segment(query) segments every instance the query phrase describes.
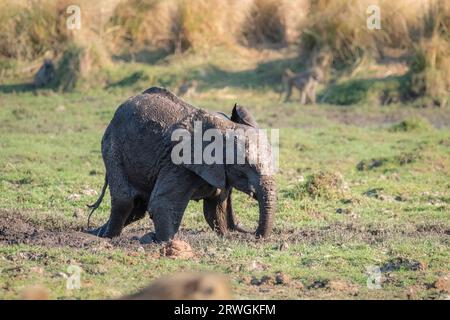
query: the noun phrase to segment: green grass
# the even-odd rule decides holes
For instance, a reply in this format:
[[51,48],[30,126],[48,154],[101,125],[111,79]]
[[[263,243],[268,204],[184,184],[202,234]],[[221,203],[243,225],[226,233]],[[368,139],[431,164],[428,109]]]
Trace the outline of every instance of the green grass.
[[[263,66],[277,65],[272,61],[238,61],[233,64],[227,56],[219,56],[213,61],[196,57],[181,58],[173,57],[154,65],[128,63],[109,71],[110,87],[62,94],[46,90],[0,94],[0,207],[12,214],[20,212],[45,228],[55,228],[54,220],[59,220],[58,230],[81,230],[85,225],[87,214],[86,204],[97,199],[89,191],[102,189],[104,170],[100,150],[101,137],[117,106],[128,97],[154,84],[175,88],[183,78],[200,78],[200,90],[187,100],[206,109],[230,112],[235,101],[247,106],[263,126],[280,129],[280,169],[277,175],[279,198],[274,237],[259,242],[236,235],[221,238],[209,231],[202,215],[201,203],[190,203],[183,220],[180,236],[188,240],[196,253],[196,258],[188,261],[154,257],[160,248],[155,245],[145,246],[145,253],[118,246],[109,249],[56,247],[0,243],[0,298],[17,298],[23,288],[39,282],[51,289],[51,299],[107,298],[135,291],[161,275],[182,270],[211,270],[225,273],[231,280],[235,297],[264,299],[283,298],[406,298],[410,287],[419,286],[418,298],[442,298],[446,296],[431,286],[444,273],[450,273],[450,127],[420,126],[420,130],[397,130],[393,125],[413,116],[428,118],[432,122],[446,117],[446,109],[416,109],[406,106],[372,107],[364,105],[341,107],[326,105],[299,107],[297,100],[283,105],[271,85],[279,72]],[[396,257],[419,262],[427,266],[420,270],[401,269],[383,273],[382,290],[368,290],[366,267],[373,265],[382,267]],[[309,178],[322,172],[339,174],[343,181],[332,197],[305,192]],[[257,203],[235,191],[234,204],[239,220],[247,227],[255,228],[258,214]],[[290,285],[258,286],[241,281],[245,276],[256,277],[275,274],[279,270],[294,279]],[[83,268],[81,290],[68,291],[65,287],[66,280],[62,275],[70,264],[78,264]],[[326,288],[312,289],[313,283],[340,280],[358,287],[358,296]],[[109,195],[92,219],[97,225],[106,220],[109,213]],[[358,162],[382,158],[389,159],[374,168],[357,170]],[[147,217],[141,224],[141,234],[153,227]],[[396,161],[406,154],[413,155],[414,161]],[[268,82],[259,81],[257,70],[261,70]],[[288,244],[282,251],[278,248],[284,243]],[[255,269],[254,262],[263,266]],[[295,283],[304,285],[301,290]]]

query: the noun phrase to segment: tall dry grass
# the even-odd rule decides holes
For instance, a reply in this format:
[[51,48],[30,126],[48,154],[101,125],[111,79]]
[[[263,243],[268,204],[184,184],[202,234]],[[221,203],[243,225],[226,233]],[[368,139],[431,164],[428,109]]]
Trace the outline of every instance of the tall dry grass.
[[282,9],[278,1],[274,0],[255,0],[252,4],[247,14],[247,18],[244,22],[242,28],[242,38],[246,45],[261,45],[265,44],[282,45],[286,43],[286,18]]
[[450,87],[450,3],[443,0],[438,0],[430,6],[423,17],[423,22],[419,41],[413,45],[413,53],[410,62],[410,69],[408,81],[409,96],[413,98],[420,97],[429,98],[424,103],[434,105],[443,106],[447,104],[447,100]]
[[58,18],[60,14],[60,9],[57,3],[53,1],[30,1],[32,2],[22,1],[13,2],[7,1],[0,1],[0,56],[16,59],[34,59],[44,54],[50,50],[58,50],[69,38],[62,20]]
[[[411,97],[432,96],[444,96],[448,89],[449,53],[450,1],[444,0],[266,0],[96,0],[81,0],[77,2],[82,11],[82,30],[68,31],[65,26],[67,6],[73,3],[69,0],[0,0],[0,67],[13,64],[4,61],[33,61],[49,55],[58,61],[66,61],[70,58],[74,80],[82,78],[110,63],[110,55],[164,49],[167,53],[203,50],[207,51],[216,46],[268,46],[274,48],[285,45],[300,44],[301,59],[312,60],[324,51],[331,53],[334,67],[344,68],[355,66],[364,59],[375,60],[387,58],[392,49],[400,50],[404,56],[410,58],[408,90]],[[367,30],[367,6],[374,4],[381,8],[381,30]]]

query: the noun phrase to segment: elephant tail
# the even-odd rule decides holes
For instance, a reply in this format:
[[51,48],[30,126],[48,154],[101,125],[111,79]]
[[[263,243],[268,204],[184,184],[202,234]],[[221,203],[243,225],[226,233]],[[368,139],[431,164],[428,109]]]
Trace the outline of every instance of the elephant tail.
[[100,205],[104,197],[108,184],[107,178],[105,174],[105,180],[100,196],[95,203],[91,205],[87,205],[88,208],[92,209],[90,213],[89,214],[87,224],[87,229],[89,229],[90,225],[90,220],[93,213]]

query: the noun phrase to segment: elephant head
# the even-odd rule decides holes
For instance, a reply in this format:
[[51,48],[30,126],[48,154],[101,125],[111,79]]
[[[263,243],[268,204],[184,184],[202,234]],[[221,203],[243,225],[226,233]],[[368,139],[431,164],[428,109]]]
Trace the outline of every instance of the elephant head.
[[[257,200],[259,204],[259,221],[256,233],[256,237],[266,237],[271,233],[273,220],[276,209],[276,187],[273,174],[273,166],[271,148],[265,132],[258,130],[258,124],[250,113],[243,107],[235,105],[233,109],[231,119],[215,115],[199,109],[192,117],[185,119],[183,127],[192,133],[195,140],[195,122],[200,123],[205,138],[209,129],[213,129],[225,138],[222,145],[215,149],[213,153],[215,161],[209,161],[205,158],[203,163],[196,163],[182,164],[187,168],[195,173],[211,185],[219,189],[221,199],[226,200],[229,196],[232,188],[242,191]],[[212,135],[215,141],[219,138],[214,134],[208,134],[207,138],[202,141],[202,148],[203,156],[211,150]],[[218,148],[222,148],[222,155],[218,155]]]

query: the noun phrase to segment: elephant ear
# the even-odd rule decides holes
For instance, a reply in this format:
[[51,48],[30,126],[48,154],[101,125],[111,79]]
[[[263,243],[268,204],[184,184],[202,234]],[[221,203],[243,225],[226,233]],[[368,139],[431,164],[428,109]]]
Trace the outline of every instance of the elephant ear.
[[258,124],[254,118],[247,109],[242,106],[241,106],[236,103],[233,108],[232,113],[231,120],[234,122],[250,126],[256,128],[258,127]]
[[[207,163],[206,164],[202,156],[202,163],[196,164],[194,154],[196,150],[192,140],[191,149],[191,163],[184,163],[183,166],[196,174],[211,185],[224,191],[226,188],[226,177],[224,159],[218,159],[217,163]],[[194,122],[201,122],[201,138],[206,131],[206,130],[219,128],[222,120],[212,116],[203,110],[199,110],[195,116],[183,126],[191,133],[193,138],[195,138]],[[201,151],[203,156],[205,148],[212,142],[210,141],[202,141],[202,147]],[[224,144],[219,147],[225,148]],[[225,154],[223,149],[221,154]]]
[[184,166],[188,169],[192,171],[203,179],[211,185],[224,191],[226,188],[226,181],[225,168],[223,164],[185,164]]

